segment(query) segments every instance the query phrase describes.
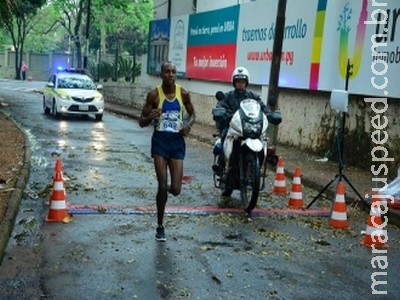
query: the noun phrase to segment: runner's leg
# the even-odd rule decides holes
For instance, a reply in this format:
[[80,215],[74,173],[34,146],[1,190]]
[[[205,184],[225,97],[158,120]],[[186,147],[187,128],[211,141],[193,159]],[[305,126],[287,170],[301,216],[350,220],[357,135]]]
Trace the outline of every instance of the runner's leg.
[[156,197],[157,215],[157,219],[158,225],[163,225],[163,221],[164,213],[168,195],[167,196],[168,191],[167,180],[168,179],[167,170],[168,161],[163,157],[158,155],[154,155],[154,163],[158,184],[158,188]]
[[183,173],[183,160],[177,159],[170,159],[169,163],[169,167],[171,178],[171,185],[169,189],[169,191],[172,195],[176,196],[180,194],[181,190]]

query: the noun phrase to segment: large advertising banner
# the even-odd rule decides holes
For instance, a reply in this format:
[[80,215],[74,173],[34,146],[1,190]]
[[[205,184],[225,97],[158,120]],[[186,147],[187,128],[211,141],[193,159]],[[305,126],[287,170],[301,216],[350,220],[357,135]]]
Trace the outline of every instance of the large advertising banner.
[[[237,49],[237,64],[244,66],[248,69],[251,77],[250,82],[256,84],[268,85],[272,58],[273,58],[273,48],[276,26],[275,22],[277,12],[278,0],[273,1],[269,1],[267,6],[264,2],[255,2],[243,5],[240,10]],[[281,56],[280,67],[279,86],[285,87],[308,88],[309,84],[311,56],[318,0],[308,0],[306,5],[298,5],[298,1],[294,0],[288,0],[286,8],[284,34]]]
[[169,53],[169,60],[174,63],[177,69],[177,75],[180,77],[186,77],[186,58],[187,42],[188,34],[189,18],[188,14],[183,16],[177,16],[171,18],[170,38]]
[[[396,98],[400,98],[400,85],[396,80],[400,73],[400,0],[386,0],[381,2],[368,0],[302,0],[287,0],[284,33],[280,64],[279,87],[329,91],[336,89],[345,89],[354,94]],[[276,26],[276,18],[279,0],[267,0],[246,3],[216,10],[150,22],[148,73],[158,75],[160,63],[168,59],[176,64],[179,77],[230,82],[233,69],[238,66],[245,66],[249,71],[251,84],[269,85],[270,72]]]
[[[388,0],[377,2],[373,5],[371,1],[365,0],[354,1],[338,0],[327,2],[325,24],[323,35],[323,51],[321,59],[321,66],[318,89],[330,91],[337,88],[346,89],[346,78],[348,74],[348,89],[350,93],[390,97],[400,97],[400,86],[397,79],[400,73],[400,2],[396,0]],[[346,72],[348,61],[350,65],[349,73]]]
[[318,0],[310,0],[304,1],[303,5],[299,5],[299,0],[288,0],[286,9],[285,20],[284,37],[281,58],[279,85],[285,87],[299,88],[306,89],[309,87],[311,67],[312,61],[315,35],[319,29],[316,25],[315,21],[318,16]]
[[150,21],[149,36],[149,45],[148,54],[147,73],[149,74],[156,75],[160,75],[161,65],[163,62],[168,60],[169,45],[170,31],[170,19],[164,19],[160,20]]
[[241,6],[240,10],[239,19],[237,43],[236,62],[237,66],[242,66],[248,69],[250,76],[250,83],[268,85],[272,57],[274,34],[278,0],[268,1],[268,4],[259,1],[246,4]]
[[200,79],[226,81],[230,81],[231,74],[235,67],[237,29],[239,10],[239,5],[229,7],[212,11],[190,15],[189,20],[186,63],[186,77]]

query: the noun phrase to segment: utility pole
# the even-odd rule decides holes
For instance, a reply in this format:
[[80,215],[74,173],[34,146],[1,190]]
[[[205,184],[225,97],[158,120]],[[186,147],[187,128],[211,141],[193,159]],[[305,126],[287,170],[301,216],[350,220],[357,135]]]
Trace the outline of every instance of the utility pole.
[[[267,103],[268,105],[273,111],[277,109],[277,106],[279,93],[278,89],[281,58],[282,47],[284,35],[285,20],[286,4],[287,0],[279,0],[278,4],[278,8],[276,20],[274,41],[273,46],[273,55],[271,64],[268,90]],[[278,127],[276,125],[272,125],[273,134],[272,135],[272,144],[276,144]]]
[[171,18],[171,10],[172,0],[168,0],[167,16],[167,18]]
[[84,68],[86,69],[88,65],[89,44],[89,36],[90,28],[91,10],[91,0],[88,0],[87,9],[87,13],[86,32],[86,39],[85,50],[85,54],[83,64]]

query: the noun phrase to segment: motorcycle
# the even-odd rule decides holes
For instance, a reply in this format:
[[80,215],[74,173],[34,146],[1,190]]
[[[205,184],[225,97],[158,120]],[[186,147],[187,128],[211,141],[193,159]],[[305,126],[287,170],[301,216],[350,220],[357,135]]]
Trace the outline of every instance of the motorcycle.
[[[259,103],[253,99],[245,99],[240,102],[240,107],[231,117],[224,107],[217,107],[213,109],[213,117],[216,122],[229,123],[225,138],[222,138],[225,134],[214,136],[218,138],[214,145],[213,152],[214,156],[213,173],[214,186],[222,191],[222,196],[230,197],[234,190],[240,190],[240,197],[246,212],[249,213],[254,209],[257,204],[259,193],[265,186],[265,177],[266,163],[268,162],[273,165],[277,164],[278,158],[275,152],[275,147],[266,145],[268,141],[266,134],[268,123],[279,124],[281,120],[280,112],[272,112],[267,117],[263,112]],[[216,92],[216,99],[221,100],[226,96],[221,92]]]

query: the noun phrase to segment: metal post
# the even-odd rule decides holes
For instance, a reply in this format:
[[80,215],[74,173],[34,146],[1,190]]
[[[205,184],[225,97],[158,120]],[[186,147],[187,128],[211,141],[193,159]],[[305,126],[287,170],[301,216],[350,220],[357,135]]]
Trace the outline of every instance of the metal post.
[[115,38],[115,55],[114,72],[114,76],[113,81],[118,81],[118,64],[119,48],[119,40],[116,36]]
[[[278,91],[279,77],[281,58],[282,47],[284,35],[285,20],[286,4],[287,0],[279,0],[276,21],[274,42],[273,45],[273,56],[271,64],[268,90],[267,103],[271,110],[276,110],[278,101]],[[274,125],[271,125],[272,133],[271,140],[272,144],[276,144],[278,127]]]
[[70,66],[70,62],[71,46],[71,35],[68,35],[68,42],[67,57],[67,67],[69,70]]
[[135,81],[136,64],[136,47],[134,44],[133,51],[133,60],[132,75],[132,83],[136,82]]
[[273,45],[273,56],[271,64],[270,73],[269,86],[267,103],[271,107],[272,111],[276,109],[278,98],[278,94],[279,74],[280,70],[281,56],[285,23],[286,0],[279,0],[276,21],[274,42]]
[[100,82],[101,74],[101,47],[97,52],[98,56],[97,54],[97,63],[96,67],[97,65],[96,74],[96,81],[99,82]]

